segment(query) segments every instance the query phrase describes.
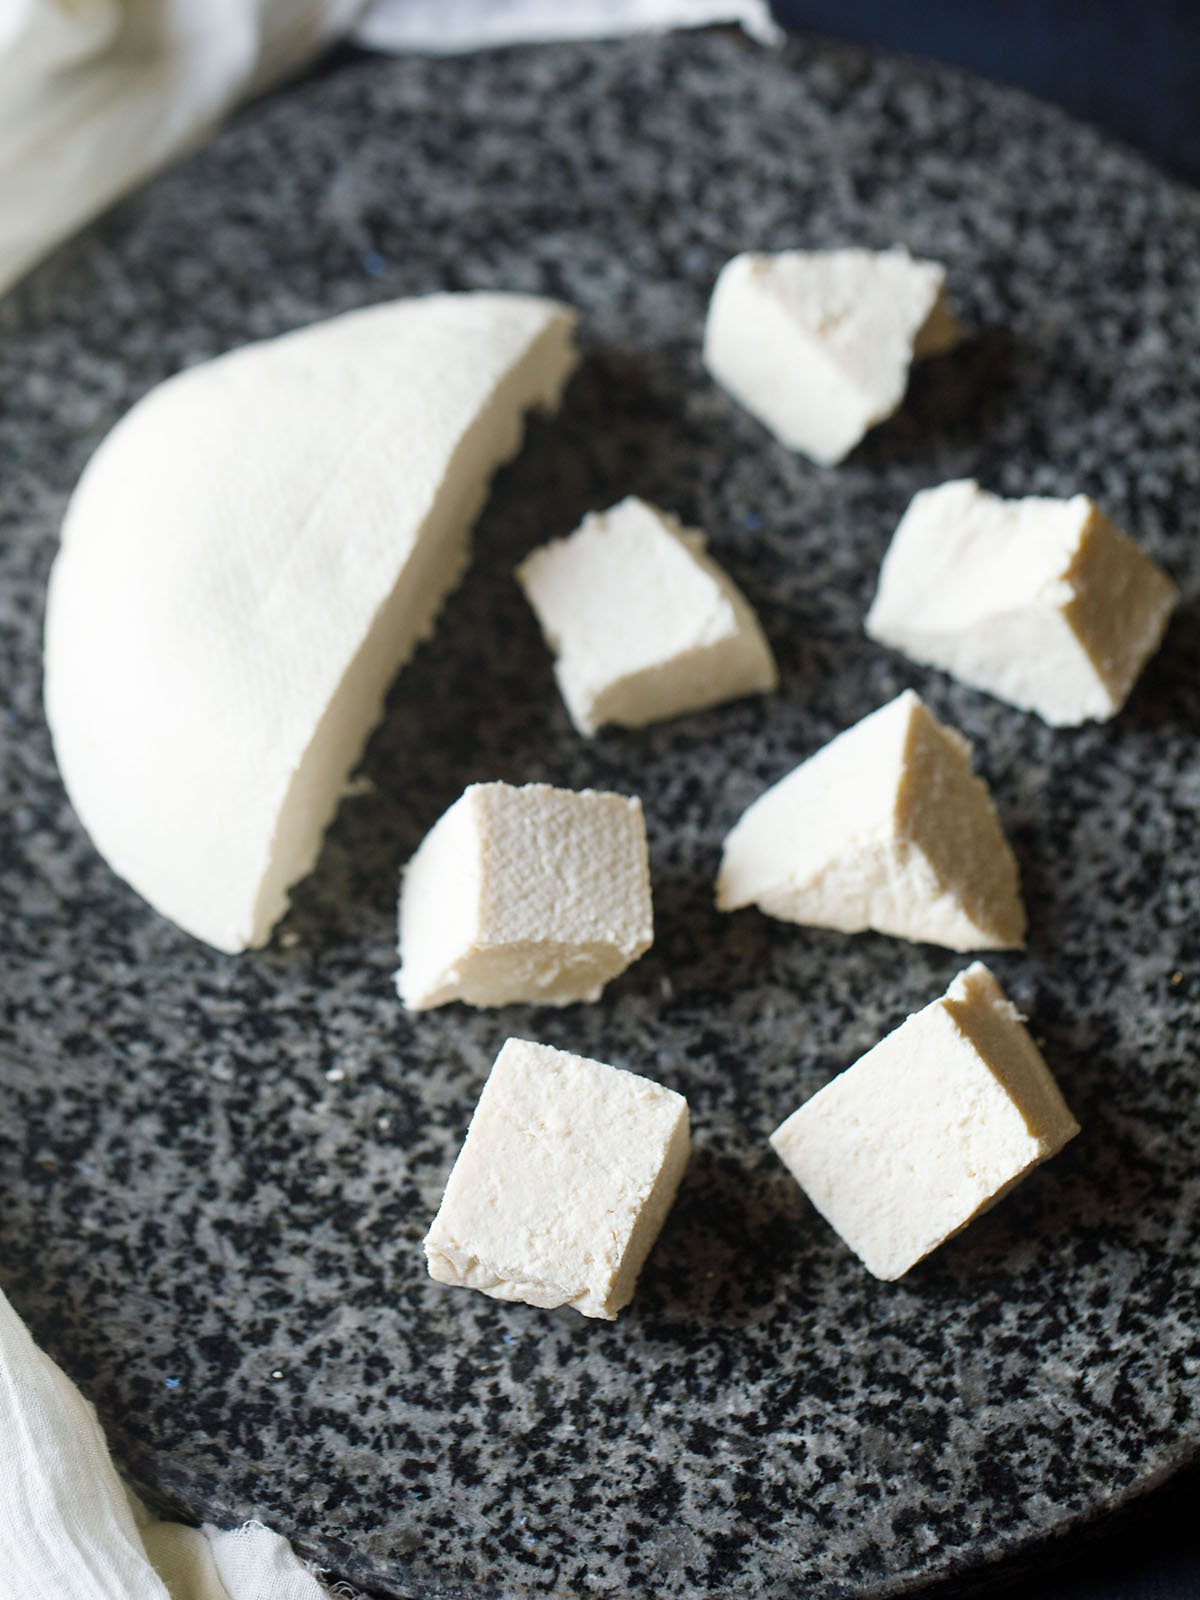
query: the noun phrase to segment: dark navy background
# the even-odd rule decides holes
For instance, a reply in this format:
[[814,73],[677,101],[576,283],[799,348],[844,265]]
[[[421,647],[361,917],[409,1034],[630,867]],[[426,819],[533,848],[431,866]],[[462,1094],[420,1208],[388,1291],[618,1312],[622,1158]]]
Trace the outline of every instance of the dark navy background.
[[[774,0],[773,13],[785,26],[943,61],[1016,86],[1057,104],[1142,151],[1177,177],[1200,183],[1200,0],[868,0]],[[1109,1531],[1097,1534],[1063,1565],[1063,1547],[1045,1552],[1039,1570],[993,1574],[986,1585],[953,1590],[962,1596],[996,1592],[996,1584],[1025,1600],[1200,1600],[1200,1470],[1193,1470],[1156,1494]],[[923,1598],[931,1600],[948,1592],[937,1588]],[[1200,382],[1200,350],[1195,365]]]
[[1020,87],[1056,103],[1150,155],[1167,170],[1200,183],[1200,0],[890,0],[774,0],[772,10],[783,25],[945,61]]

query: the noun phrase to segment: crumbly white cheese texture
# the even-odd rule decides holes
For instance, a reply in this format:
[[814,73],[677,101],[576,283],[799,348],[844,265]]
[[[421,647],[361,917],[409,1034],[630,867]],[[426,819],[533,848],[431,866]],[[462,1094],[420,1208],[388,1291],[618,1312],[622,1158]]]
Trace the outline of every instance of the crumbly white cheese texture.
[[1159,644],[1179,595],[1167,575],[1083,494],[1064,500],[1039,497],[1005,500],[982,490],[973,480],[956,480],[917,494],[902,519],[883,562],[877,594],[866,621],[866,632],[874,639],[1060,726],[1111,718],[1122,708],[1145,664]]
[[710,303],[704,339],[704,361],[711,375],[786,446],[826,466],[840,462],[872,427],[895,412],[905,396],[912,361],[949,351],[962,337],[945,295],[945,268],[936,262],[915,259],[902,247],[880,252],[852,249],[815,252],[748,253],[732,258],[719,274]]
[[399,993],[408,1009],[424,1010],[458,1000],[482,1008],[522,1002],[558,1005],[598,999],[605,985],[645,952],[653,942],[653,916],[645,825],[640,800],[610,793],[564,790],[543,784],[515,786],[499,782],[471,785],[428,833],[404,873],[399,908]]
[[783,920],[852,933],[867,929],[959,950],[1016,948],[1022,944],[1026,925],[1016,864],[984,782],[973,773],[971,747],[960,734],[938,722],[915,693],[907,691],[836,738],[752,803],[726,839],[717,884],[717,908],[728,911],[753,904]]
[[476,1289],[495,1298],[544,1307],[570,1305],[588,1317],[612,1320],[631,1299],[639,1273],[670,1209],[688,1161],[690,1146],[688,1107],[684,1097],[643,1077],[540,1044],[510,1038],[501,1051],[484,1088],[424,1246],[430,1274],[438,1282]]
[[569,714],[578,731],[590,736],[607,723],[634,728],[778,686],[772,653],[750,603],[706,552],[705,536],[637,497],[628,497],[607,511],[589,514],[574,534],[538,548],[518,567],[517,576],[556,656],[555,673]]
[[914,1015],[790,1116],[771,1136],[772,1145],[811,1201],[875,1276],[895,1280],[1003,1196],[1033,1168],[1059,1151],[1080,1130],[1018,1013],[986,967],[976,962],[954,980],[944,997]]
[[229,953],[266,942],[295,882],[311,869],[345,781],[382,709],[384,690],[423,636],[466,563],[468,534],[496,466],[517,451],[527,407],[552,408],[573,365],[572,312],[552,302],[516,294],[440,295],[357,311],[188,369],[146,395],[99,446],[71,499],[50,583],[45,638],[45,703],[62,777],[81,822],[111,866],[156,908],[195,936]]

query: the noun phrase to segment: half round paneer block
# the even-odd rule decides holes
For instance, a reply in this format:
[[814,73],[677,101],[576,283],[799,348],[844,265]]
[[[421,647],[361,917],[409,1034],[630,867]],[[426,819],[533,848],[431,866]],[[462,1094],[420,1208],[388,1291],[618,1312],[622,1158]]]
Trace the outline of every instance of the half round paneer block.
[[147,394],[100,445],[72,497],[50,583],[46,624],[45,703],[62,777],[83,824],[110,865],[157,909],[197,937],[228,953],[263,944],[287,906],[289,889],[312,869],[346,779],[380,715],[388,684],[424,636],[466,563],[469,533],[496,467],[517,452],[528,407],[553,408],[575,361],[572,311],[544,298],[483,293],[431,296],[357,311],[188,369]]

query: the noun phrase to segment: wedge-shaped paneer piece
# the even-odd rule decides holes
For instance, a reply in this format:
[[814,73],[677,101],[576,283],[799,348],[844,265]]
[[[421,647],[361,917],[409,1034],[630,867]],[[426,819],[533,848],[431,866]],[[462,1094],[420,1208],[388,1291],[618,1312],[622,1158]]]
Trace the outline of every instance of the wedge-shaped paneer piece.
[[684,1097],[643,1077],[540,1044],[510,1038],[501,1051],[484,1088],[424,1247],[431,1277],[442,1283],[476,1289],[495,1298],[545,1307],[572,1306],[586,1316],[611,1320],[632,1299],[637,1277],[671,1207],[691,1151],[688,1110]]
[[399,910],[399,992],[408,1009],[423,1010],[459,1000],[482,1008],[526,1001],[556,1005],[596,1000],[607,983],[651,947],[653,926],[646,834],[640,800],[609,793],[567,791],[539,783],[519,787],[497,782],[470,786],[427,835],[404,873]]
[[634,496],[604,512],[590,514],[572,535],[539,548],[518,568],[517,576],[557,657],[555,671],[570,717],[581,734],[592,735],[604,724],[638,727],[778,685],[773,655],[750,604],[706,552],[704,536]]
[[712,376],[785,445],[829,466],[842,460],[874,425],[891,415],[903,401],[913,360],[950,350],[961,338],[945,296],[945,270],[939,263],[913,259],[905,249],[898,248],[878,253],[859,249],[738,255],[726,264],[717,279],[707,318],[703,359]]
[[974,481],[958,480],[917,494],[900,522],[882,566],[877,594],[865,624],[870,637],[1060,726],[1110,718],[1121,709],[1145,663],[1159,645],[1178,595],[1164,572],[1082,494],[1067,500],[1033,497],[1008,501],[981,490]]
[[838,737],[753,802],[726,839],[717,885],[717,908],[730,911],[752,904],[783,920],[852,932],[868,929],[960,950],[1013,948],[1022,944],[1026,921],[1020,897],[1017,868],[984,782],[972,773],[970,746],[960,734],[939,724],[914,692],[909,690]]
[[771,1136],[772,1145],[811,1201],[875,1276],[895,1280],[1005,1194],[1033,1168],[1056,1153],[1080,1130],[1021,1019],[985,966],[975,963],[955,979],[945,996],[914,1015],[799,1108]]
[[312,868],[344,783],[381,711],[388,682],[426,634],[466,562],[468,534],[494,469],[517,450],[527,407],[553,407],[574,361],[571,311],[547,300],[504,294],[441,295],[360,310],[185,370],[143,398],[98,448],[71,500],[50,585],[46,625],[46,709],[64,782],[80,819],[111,866],[154,906],[191,933],[227,952],[262,944],[287,906],[289,888]]

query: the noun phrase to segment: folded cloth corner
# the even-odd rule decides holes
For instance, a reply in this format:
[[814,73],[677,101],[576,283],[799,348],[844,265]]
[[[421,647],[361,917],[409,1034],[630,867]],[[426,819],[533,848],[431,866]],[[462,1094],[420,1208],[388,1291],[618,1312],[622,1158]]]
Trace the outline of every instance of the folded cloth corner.
[[357,43],[379,50],[455,52],[482,46],[737,22],[763,42],[779,37],[763,0],[489,0],[293,0],[4,0],[0,5],[0,294],[52,248],[162,167],[200,142],[239,102],[294,73],[329,44],[352,33]]
[[0,1497],[0,1556],[5,1594],[16,1600],[268,1600],[319,1600],[327,1593],[283,1539],[256,1522],[225,1533],[152,1520],[119,1478],[94,1409],[71,1381],[37,1345],[7,1298],[0,1292],[0,1437],[4,1442],[4,1482]]

